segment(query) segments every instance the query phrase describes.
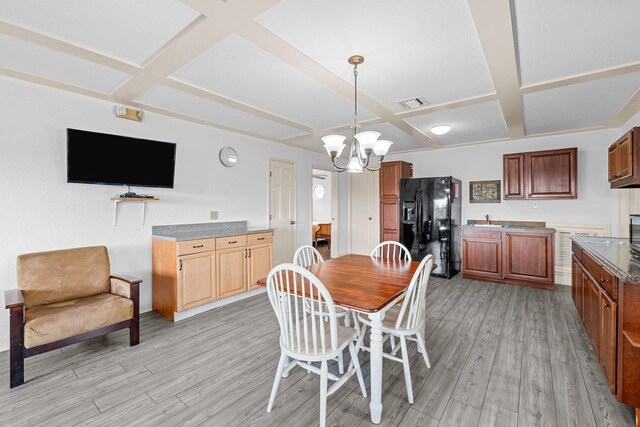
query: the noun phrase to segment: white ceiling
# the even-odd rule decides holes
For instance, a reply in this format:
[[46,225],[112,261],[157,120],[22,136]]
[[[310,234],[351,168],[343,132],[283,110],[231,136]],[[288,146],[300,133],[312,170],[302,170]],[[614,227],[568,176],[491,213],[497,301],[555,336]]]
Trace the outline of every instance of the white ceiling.
[[[394,142],[391,153],[618,126],[640,111],[640,34],[637,23],[640,7],[637,0],[598,1],[594,0],[405,0],[399,3],[386,0],[242,0],[150,0],[126,1],[68,0],[64,2],[4,0],[0,9],[0,74],[111,101],[250,136],[317,151],[322,149],[321,137],[331,133],[349,134],[353,115],[353,70],[346,58],[357,53],[366,57],[359,69],[359,117],[364,129],[377,130]],[[431,105],[405,112],[395,101],[423,95]],[[431,135],[430,126],[443,123],[452,124],[452,132],[443,136]]]

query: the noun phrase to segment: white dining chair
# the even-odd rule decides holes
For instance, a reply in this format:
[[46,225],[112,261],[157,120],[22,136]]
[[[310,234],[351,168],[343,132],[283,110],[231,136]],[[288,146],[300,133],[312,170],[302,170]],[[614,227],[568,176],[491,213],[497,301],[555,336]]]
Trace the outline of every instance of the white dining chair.
[[[281,378],[288,375],[291,369],[298,366],[320,375],[320,426],[324,427],[326,420],[326,405],[327,397],[335,392],[356,373],[363,396],[367,395],[354,343],[357,333],[355,329],[339,325],[336,316],[336,309],[331,296],[319,279],[306,269],[292,264],[281,264],[272,269],[267,278],[267,293],[280,327],[280,342],[281,354],[267,410],[271,413]],[[328,361],[336,358],[348,346],[351,357],[350,369],[340,377],[328,371]],[[306,300],[312,300],[311,313],[303,308]],[[320,362],[320,368],[315,367],[311,362]],[[328,380],[335,382],[328,388]],[[320,310],[319,314],[315,313],[315,306]]]
[[372,251],[370,256],[375,257],[385,258],[392,259],[397,259],[409,261],[411,258],[410,251],[402,244],[398,242],[394,241],[384,241],[377,245]]
[[[433,264],[433,255],[427,255],[421,262],[414,274],[410,284],[405,294],[403,303],[393,307],[386,312],[382,328],[384,339],[388,337],[398,337],[400,341],[400,346],[396,346],[390,353],[383,353],[383,357],[403,364],[408,398],[409,403],[413,403],[413,395],[407,347],[407,340],[415,341],[427,367],[431,367],[425,344],[423,333],[426,315],[426,292]],[[360,315],[359,320],[363,324],[359,334],[356,349],[370,351],[368,347],[363,347],[363,341],[367,328],[371,326],[370,318]],[[402,359],[396,356],[399,349],[402,353]]]
[[[293,263],[301,267],[306,268],[313,264],[318,264],[325,261],[319,251],[310,245],[303,245],[297,249],[294,255]],[[344,318],[344,324],[347,328],[351,326],[351,311],[345,308],[340,307],[336,307],[336,318]],[[339,372],[344,373],[343,353],[338,354]],[[311,301],[305,301],[305,309],[309,311],[311,308]],[[320,312],[319,307],[314,307],[314,311],[316,314]],[[325,314],[327,312],[326,308],[322,310]],[[353,314],[354,324],[355,326],[355,314]],[[356,332],[358,329],[356,326]]]

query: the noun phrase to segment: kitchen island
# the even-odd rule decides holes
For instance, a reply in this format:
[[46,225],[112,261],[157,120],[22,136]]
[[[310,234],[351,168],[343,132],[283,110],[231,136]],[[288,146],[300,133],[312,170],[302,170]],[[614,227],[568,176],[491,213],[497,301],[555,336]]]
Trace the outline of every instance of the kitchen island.
[[640,407],[640,264],[629,247],[629,240],[610,237],[572,236],[572,298],[605,374],[611,390],[620,402],[630,405],[636,408]]
[[483,221],[471,221],[462,227],[462,267],[463,277],[479,280],[530,286],[547,289],[554,289],[554,229],[548,228],[542,223],[534,223],[503,221],[496,221],[489,224]]

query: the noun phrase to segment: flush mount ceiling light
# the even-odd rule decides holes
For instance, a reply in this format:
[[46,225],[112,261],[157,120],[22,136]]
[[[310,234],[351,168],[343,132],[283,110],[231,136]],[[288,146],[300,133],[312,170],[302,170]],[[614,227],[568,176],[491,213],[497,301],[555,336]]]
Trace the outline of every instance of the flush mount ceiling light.
[[439,125],[431,127],[430,130],[433,134],[438,135],[443,135],[447,133],[451,130],[452,126],[448,125],[444,124],[446,125]]
[[[371,131],[358,132],[361,126],[358,122],[357,79],[358,73],[357,69],[358,65],[364,62],[364,57],[357,55],[348,58],[349,64],[354,65],[354,121],[351,127],[353,131],[353,136],[350,141],[349,156],[348,163],[344,166],[339,166],[337,161],[346,146],[345,141],[346,137],[342,135],[329,135],[320,139],[324,142],[324,147],[330,156],[335,170],[339,172],[344,172],[361,173],[365,169],[371,171],[376,171],[380,169],[384,156],[388,153],[389,149],[393,142],[386,140],[377,140],[381,136],[381,132]],[[371,167],[371,157],[377,158],[377,166]]]

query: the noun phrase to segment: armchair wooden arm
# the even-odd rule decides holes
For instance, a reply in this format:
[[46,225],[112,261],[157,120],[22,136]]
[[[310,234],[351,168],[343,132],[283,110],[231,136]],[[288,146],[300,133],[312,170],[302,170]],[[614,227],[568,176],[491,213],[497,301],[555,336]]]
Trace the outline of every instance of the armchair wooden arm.
[[23,296],[21,290],[16,288],[16,289],[5,290],[4,292],[5,304],[5,308],[8,309],[15,307],[21,307],[25,304]]
[[111,283],[111,293],[114,294],[131,299],[134,305],[134,311],[132,321],[132,325],[130,329],[130,345],[135,347],[139,342],[139,285],[143,280],[129,276],[123,275],[110,275]]

